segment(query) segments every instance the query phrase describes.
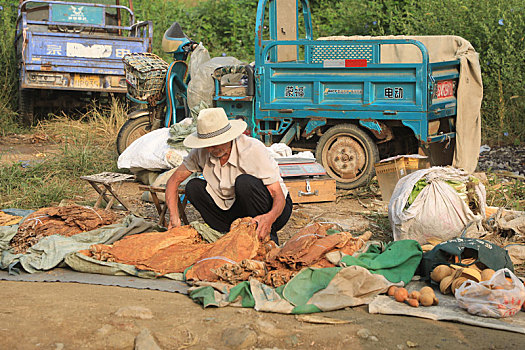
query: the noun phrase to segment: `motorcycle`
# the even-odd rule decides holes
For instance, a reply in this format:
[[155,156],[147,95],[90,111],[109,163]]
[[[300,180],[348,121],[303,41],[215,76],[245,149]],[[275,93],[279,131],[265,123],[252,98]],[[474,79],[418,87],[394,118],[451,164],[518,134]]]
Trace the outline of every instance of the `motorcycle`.
[[162,42],[162,50],[173,55],[174,60],[169,64],[156,55],[149,53],[134,53],[126,55],[123,59],[125,64],[126,78],[128,89],[126,96],[130,101],[144,107],[128,114],[128,118],[119,131],[117,138],[117,150],[119,155],[134,141],[147,133],[162,127],[168,127],[184,119],[190,115],[187,100],[187,88],[190,78],[186,61],[189,54],[197,47],[197,43],[186,36],[178,22],[174,22],[164,34]]

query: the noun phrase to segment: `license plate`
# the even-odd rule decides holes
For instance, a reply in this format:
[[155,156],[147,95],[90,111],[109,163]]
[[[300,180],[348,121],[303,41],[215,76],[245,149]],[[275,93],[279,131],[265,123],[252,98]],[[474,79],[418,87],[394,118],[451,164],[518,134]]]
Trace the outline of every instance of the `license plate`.
[[100,77],[96,75],[88,75],[74,74],[73,77],[73,85],[74,87],[83,88],[101,88]]
[[445,98],[452,97],[455,95],[456,85],[455,81],[451,80],[447,80],[445,81],[441,81],[437,82],[436,90],[434,94],[434,98],[440,99],[441,98]]

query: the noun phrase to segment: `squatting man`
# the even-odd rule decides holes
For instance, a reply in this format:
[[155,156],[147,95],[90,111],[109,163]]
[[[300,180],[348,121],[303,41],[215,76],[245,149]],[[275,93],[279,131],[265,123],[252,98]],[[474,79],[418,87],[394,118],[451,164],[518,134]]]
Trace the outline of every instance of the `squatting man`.
[[221,232],[228,232],[231,224],[237,218],[252,217],[257,226],[256,232],[261,239],[268,236],[278,244],[277,232],[287,223],[292,211],[292,202],[287,189],[281,177],[277,163],[270,155],[263,143],[244,134],[248,124],[241,120],[229,120],[223,108],[209,108],[201,111],[197,119],[197,131],[185,138],[183,145],[192,149],[167,182],[166,193],[166,201],[170,214],[169,229],[181,225],[178,209],[178,189],[180,184],[195,172],[202,172],[204,179],[194,178],[186,183],[185,192],[188,199],[211,228]]

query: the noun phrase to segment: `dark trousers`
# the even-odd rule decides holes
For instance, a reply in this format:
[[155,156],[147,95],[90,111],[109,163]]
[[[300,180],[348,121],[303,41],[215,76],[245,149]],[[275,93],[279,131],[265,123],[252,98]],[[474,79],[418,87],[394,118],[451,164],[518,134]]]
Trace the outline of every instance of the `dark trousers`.
[[[189,201],[199,212],[206,223],[212,228],[221,232],[228,232],[233,221],[238,218],[247,217],[255,217],[262,214],[268,213],[272,208],[273,200],[267,188],[260,179],[250,175],[244,174],[237,177],[235,183],[235,194],[236,198],[234,203],[230,209],[224,210],[217,206],[211,196],[206,190],[207,183],[204,179],[195,178],[189,181],[186,186],[185,191]],[[291,216],[292,208],[292,202],[290,196],[288,195],[285,202],[285,206],[282,213],[272,225],[270,237],[274,242],[278,243],[277,231],[281,229],[287,222]]]

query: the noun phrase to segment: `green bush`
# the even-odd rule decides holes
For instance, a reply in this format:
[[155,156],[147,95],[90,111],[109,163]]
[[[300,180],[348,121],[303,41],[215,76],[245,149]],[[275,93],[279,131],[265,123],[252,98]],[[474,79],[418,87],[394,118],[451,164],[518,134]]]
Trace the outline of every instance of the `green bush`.
[[[428,0],[311,0],[314,37],[337,35],[457,35],[469,40],[480,55],[484,88],[484,97],[482,108],[484,142],[499,143],[521,143],[525,141],[525,41],[525,3],[521,0],[446,0],[442,1]],[[194,6],[178,1],[135,0],[134,5],[137,19],[154,21],[154,52],[169,60],[169,56],[161,52],[161,41],[163,33],[174,21],[178,21],[188,36],[198,42],[202,41],[212,56],[231,55],[248,62],[253,60],[255,19],[257,0],[215,0],[199,1]],[[14,26],[16,11],[16,1],[0,0],[0,22],[6,34],[0,43],[0,82],[7,88],[0,92],[0,113],[13,115],[16,104],[16,63],[13,50]]]
[[11,1],[0,0],[0,26],[4,34],[0,42],[0,86],[3,86],[0,90],[0,136],[4,136],[9,133],[19,132],[24,129],[18,121],[18,117],[16,113],[17,105],[17,90],[18,82],[16,64],[16,57],[13,45],[15,33],[15,25],[17,13],[17,4]]

